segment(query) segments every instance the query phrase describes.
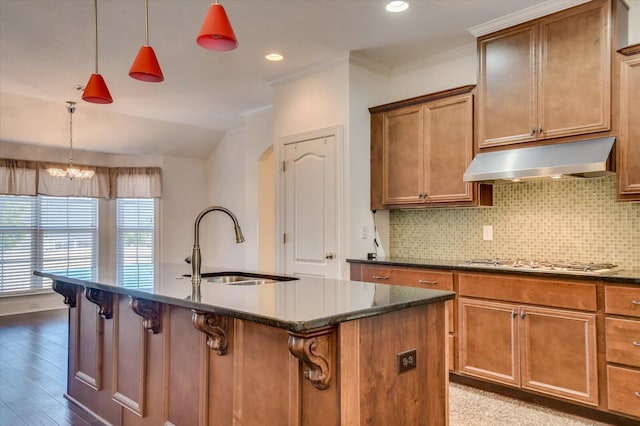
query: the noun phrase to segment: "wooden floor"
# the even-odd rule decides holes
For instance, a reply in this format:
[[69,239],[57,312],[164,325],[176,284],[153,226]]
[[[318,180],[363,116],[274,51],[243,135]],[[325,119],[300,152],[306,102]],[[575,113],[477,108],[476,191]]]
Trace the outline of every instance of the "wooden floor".
[[68,310],[59,310],[12,316],[0,316],[0,425],[4,426],[95,425],[101,424],[63,398],[66,388],[67,344],[67,320]]

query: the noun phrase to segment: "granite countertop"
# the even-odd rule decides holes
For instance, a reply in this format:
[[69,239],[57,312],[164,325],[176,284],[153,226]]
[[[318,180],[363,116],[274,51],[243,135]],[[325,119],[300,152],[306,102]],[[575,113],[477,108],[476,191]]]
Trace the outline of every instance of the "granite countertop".
[[577,273],[561,271],[548,271],[544,270],[536,271],[511,268],[503,268],[489,265],[485,266],[473,266],[465,265],[465,260],[443,260],[393,257],[384,257],[375,259],[347,259],[347,262],[395,266],[422,267],[471,272],[477,272],[510,273],[524,275],[563,278],[567,277],[615,283],[640,284],[640,271],[630,270],[624,270],[618,271],[610,275],[601,275],[594,273]]
[[[203,279],[198,293],[194,292],[190,279],[184,275],[191,273],[188,265],[164,264],[159,266],[153,286],[140,287],[136,284],[118,284],[114,274],[100,277],[96,282],[61,275],[35,271],[36,275],[58,281],[207,312],[215,312],[296,332],[310,330],[351,320],[453,299],[455,292],[332,279],[305,277],[299,279],[255,285],[238,285],[214,283]],[[203,267],[203,273],[224,271]],[[235,275],[244,272],[235,270]]]

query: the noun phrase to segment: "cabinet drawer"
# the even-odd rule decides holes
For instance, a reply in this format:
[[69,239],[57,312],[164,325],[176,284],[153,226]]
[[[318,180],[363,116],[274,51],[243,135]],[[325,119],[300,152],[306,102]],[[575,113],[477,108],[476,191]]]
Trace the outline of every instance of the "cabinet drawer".
[[453,274],[449,272],[426,270],[415,268],[407,268],[383,267],[366,265],[362,267],[362,281],[407,286],[442,290],[453,290]]
[[529,278],[517,276],[497,274],[477,274],[459,273],[459,295],[503,301],[590,311],[596,311],[596,284],[562,280]]
[[628,316],[640,317],[640,288],[616,286],[605,286],[605,312],[609,314],[627,315]]
[[[374,265],[363,265],[361,269],[361,280],[368,282],[433,289],[453,291],[453,274],[449,272],[429,270],[417,268],[397,267],[390,267]],[[454,331],[453,307],[453,301],[446,301],[449,333]]]
[[613,362],[638,367],[640,367],[640,321],[609,318],[606,318],[606,361]]
[[623,368],[608,366],[607,369],[608,395],[608,407],[610,411],[615,411],[633,416],[640,417],[640,371]]

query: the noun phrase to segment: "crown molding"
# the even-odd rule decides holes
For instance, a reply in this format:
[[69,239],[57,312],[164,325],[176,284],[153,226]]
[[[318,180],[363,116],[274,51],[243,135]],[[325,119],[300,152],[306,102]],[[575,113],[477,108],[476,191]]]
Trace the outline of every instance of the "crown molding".
[[344,64],[349,62],[349,55],[348,53],[328,62],[315,65],[305,69],[298,72],[293,73],[274,80],[268,81],[269,85],[274,86],[282,83],[289,82],[304,78],[318,73],[318,72],[333,68]]
[[466,29],[477,38],[481,36],[526,22],[535,19],[588,2],[589,0],[548,0],[539,4],[530,7],[489,21]]
[[263,113],[264,112],[269,111],[273,109],[273,104],[268,104],[270,105],[266,105],[248,110],[240,113],[241,117],[247,117]]

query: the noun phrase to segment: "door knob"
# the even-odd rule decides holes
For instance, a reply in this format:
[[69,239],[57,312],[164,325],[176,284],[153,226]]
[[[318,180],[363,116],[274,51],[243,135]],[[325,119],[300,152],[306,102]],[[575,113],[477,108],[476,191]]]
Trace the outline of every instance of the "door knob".
[[326,252],[325,258],[328,259],[332,259],[334,258],[334,254],[330,252],[328,252],[327,254]]

